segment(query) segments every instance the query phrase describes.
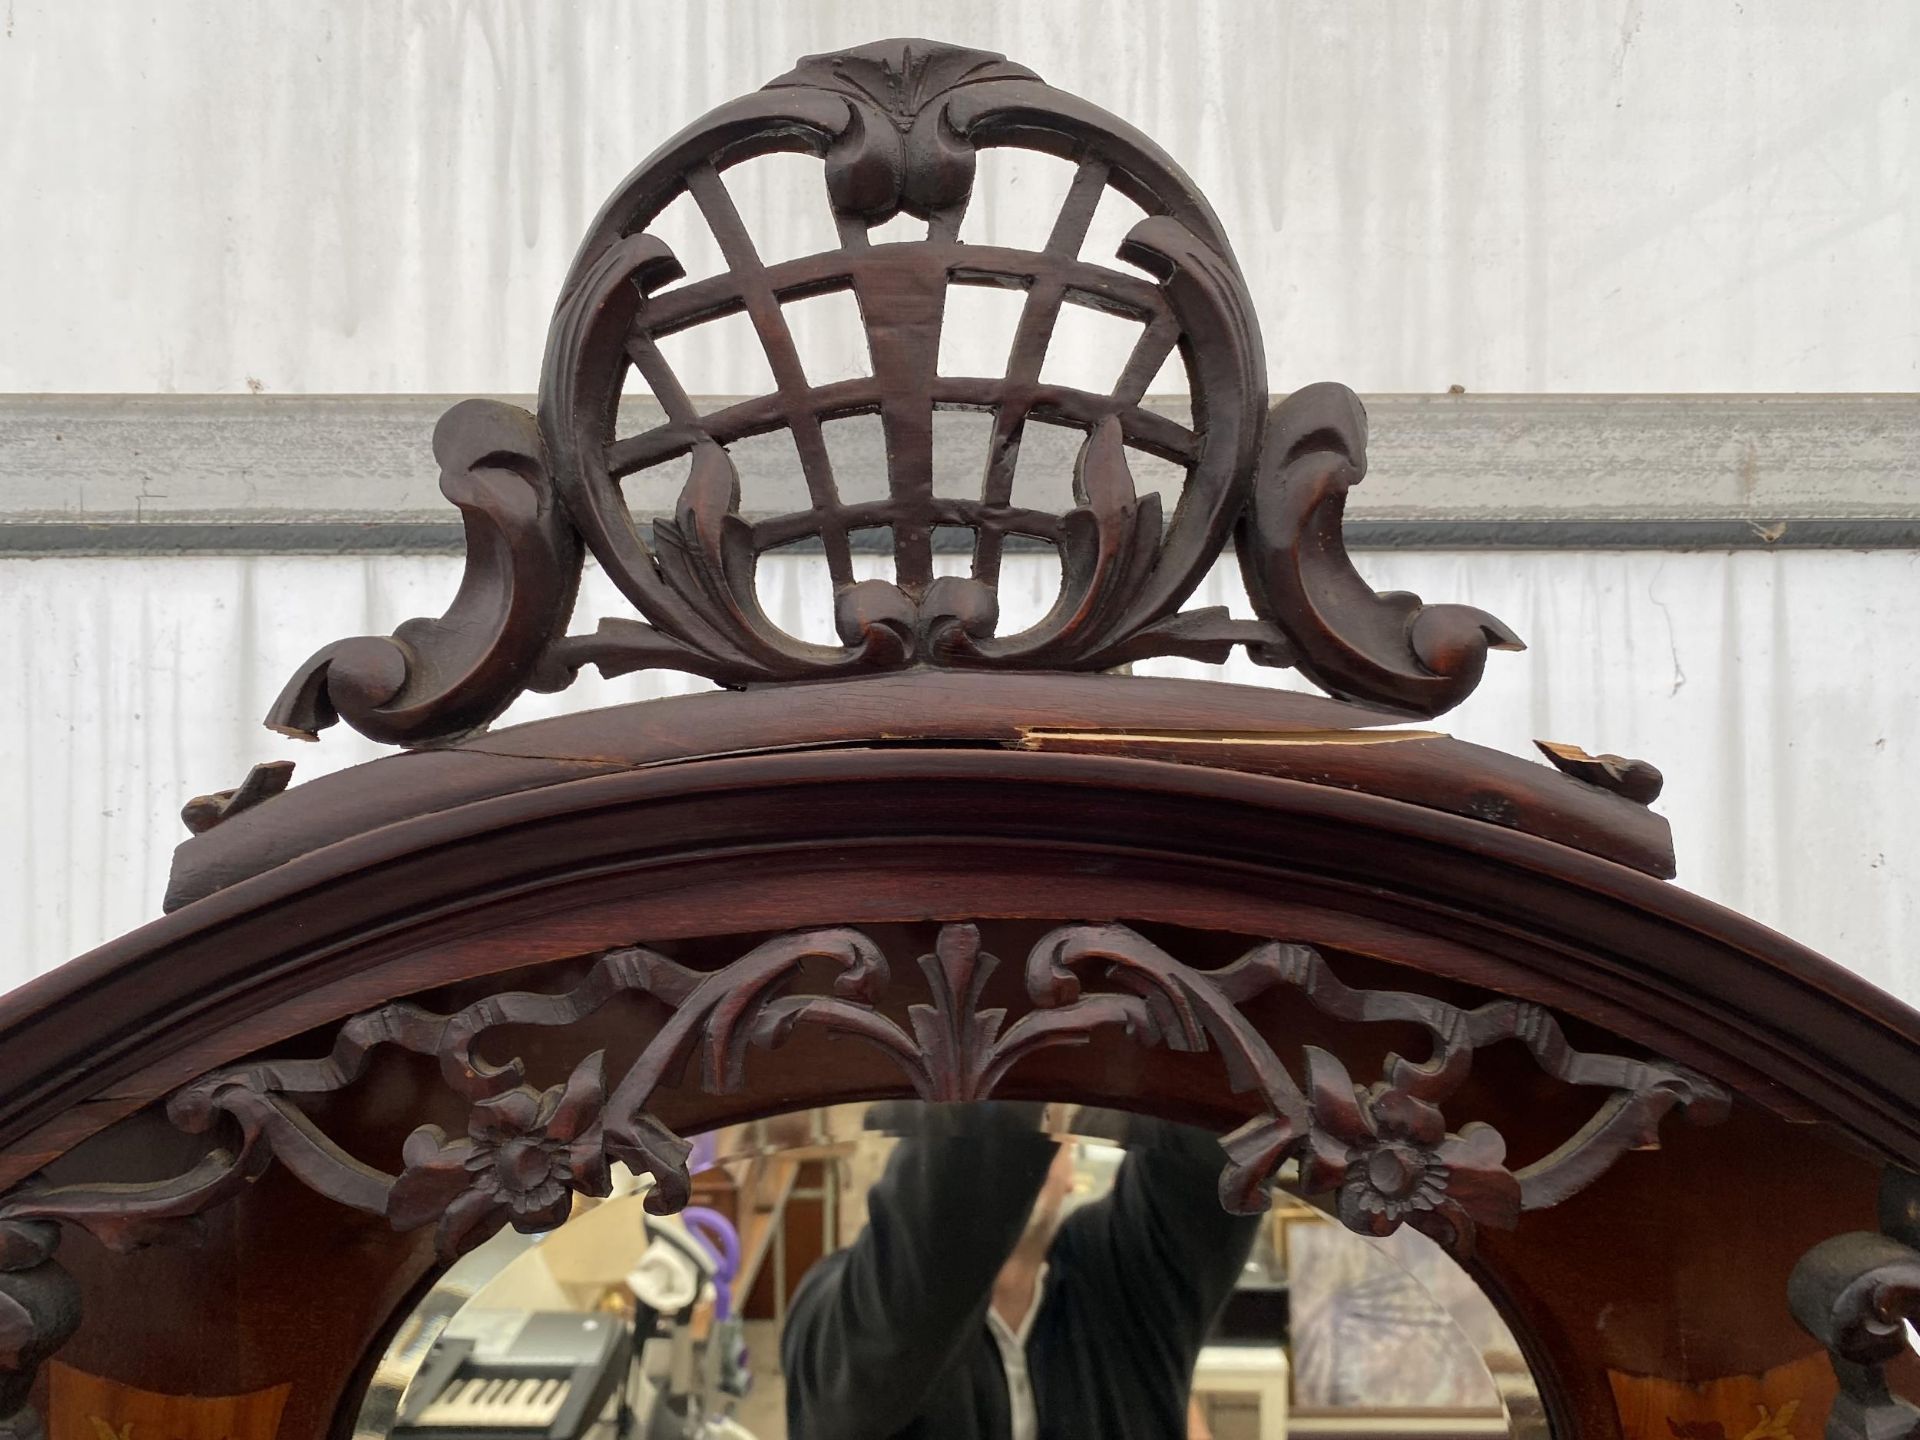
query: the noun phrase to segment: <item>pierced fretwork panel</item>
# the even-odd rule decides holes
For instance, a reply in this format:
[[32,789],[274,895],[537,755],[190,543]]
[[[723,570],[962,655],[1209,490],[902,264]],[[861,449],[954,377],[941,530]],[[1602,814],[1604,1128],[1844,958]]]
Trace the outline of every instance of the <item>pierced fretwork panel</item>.
[[[1339,531],[1346,491],[1365,474],[1365,413],[1341,386],[1310,386],[1268,414],[1263,343],[1239,267],[1210,207],[1174,161],[1122,122],[994,54],[920,41],[892,41],[813,58],[681,132],[621,185],[589,230],[562,293],[549,335],[538,420],[491,401],[456,406],[435,437],[445,493],[467,513],[470,573],[448,616],[325,648],[294,677],[268,718],[277,729],[308,736],[342,716],[375,739],[445,741],[484,726],[522,690],[563,688],[588,663],[608,674],[676,667],[732,686],[918,667],[1103,670],[1156,654],[1221,661],[1238,645],[1263,664],[1294,666],[1333,693],[1424,716],[1456,704],[1478,681],[1488,648],[1518,641],[1483,612],[1372,592],[1348,562]],[[754,588],[759,555],[796,544],[821,551],[834,602],[831,638],[794,637],[771,622]],[[1059,594],[1041,616],[1003,614],[997,585],[1008,549],[1039,546],[1059,555]],[[593,635],[565,635],[583,555],[596,559],[642,617],[605,619]],[[1233,537],[1258,619],[1180,609]],[[799,189],[798,219],[776,234],[753,234],[740,199],[774,183]],[[857,419],[878,425],[885,473],[861,476],[836,453],[835,429]],[[747,446],[779,446],[777,493],[743,495],[740,456]],[[722,350],[750,393],[716,398],[700,364]],[[1023,172],[1022,193],[989,201],[979,175],[1007,163]],[[944,418],[978,423],[972,456],[943,454]],[[1187,393],[1191,412],[1178,416],[1142,403],[1157,388]],[[671,512],[647,528],[634,514],[634,494]],[[890,556],[890,579],[854,562],[861,550]],[[1003,207],[991,227],[968,219],[988,202]]]
[[[177,1127],[213,1137],[205,1160],[177,1177],[140,1185],[28,1184],[0,1201],[0,1226],[65,1221],[118,1248],[170,1238],[191,1218],[232,1199],[275,1160],[313,1189],[406,1230],[433,1223],[444,1254],[459,1254],[506,1224],[541,1231],[565,1219],[573,1192],[605,1195],[612,1159],[655,1177],[648,1207],[662,1214],[687,1204],[689,1147],[653,1114],[661,1090],[691,1084],[710,1096],[742,1093],[754,1057],[812,1029],[879,1051],[923,1101],[985,1100],[1029,1056],[1112,1032],[1143,1048],[1213,1056],[1253,1117],[1225,1138],[1219,1201],[1239,1214],[1263,1210],[1281,1168],[1293,1164],[1303,1193],[1330,1195],[1348,1227],[1381,1236],[1409,1224],[1466,1256],[1480,1227],[1512,1228],[1524,1211],[1559,1204],[1594,1181],[1628,1150],[1657,1147],[1662,1121],[1677,1108],[1698,1122],[1724,1118],[1730,1099],[1718,1085],[1676,1064],[1575,1050],[1550,1012],[1535,1004],[1496,997],[1469,1009],[1423,994],[1353,989],[1315,948],[1265,941],[1218,968],[1196,967],[1122,924],[1069,924],[1050,930],[1029,948],[1019,971],[1027,1002],[1018,1013],[986,1001],[988,981],[1003,964],[974,924],[948,923],[925,954],[893,954],[867,931],[842,926],[774,936],[714,970],[695,969],[639,945],[600,953],[569,990],[494,993],[448,1015],[402,1000],[346,1019],[324,1058],[254,1061],[204,1075],[172,1096],[166,1110]],[[399,1174],[350,1154],[325,1135],[306,1106],[357,1084],[385,1046],[431,1057],[470,1113],[465,1137],[424,1124],[405,1139]],[[1547,1154],[1510,1166],[1505,1140],[1485,1121],[1452,1114],[1479,1049],[1521,1045],[1547,1078],[1594,1097],[1588,1120]],[[611,1070],[604,1048],[568,1058],[568,1073],[543,1087],[520,1055],[489,1054],[488,1036],[518,1026],[565,1033],[635,996],[663,1003],[668,1016],[634,1056]],[[1424,1055],[1385,1054],[1378,1079],[1357,1076],[1328,1049],[1278,1039],[1249,1010],[1272,995],[1293,995],[1339,1027],[1397,1026],[1427,1039]]]
[[[699,280],[662,287],[640,306],[627,347],[634,372],[666,415],[665,424],[609,442],[607,473],[618,480],[689,452],[698,438],[726,447],[775,427],[792,435],[810,506],[754,525],[756,551],[805,537],[821,544],[835,586],[852,585],[852,533],[881,525],[891,530],[898,584],[921,595],[932,581],[933,529],[960,526],[977,534],[973,574],[991,580],[1009,534],[1057,542],[1064,511],[1016,504],[1013,476],[1029,416],[1062,420],[1085,432],[1116,418],[1124,436],[1190,466],[1198,446],[1192,430],[1140,406],[1148,388],[1174,358],[1183,333],[1161,290],[1135,269],[1081,255],[1094,214],[1111,190],[1109,162],[1090,154],[1066,169],[1071,178],[1036,249],[1014,248],[961,240],[971,187],[907,230],[869,225],[861,216],[833,209],[839,232],[832,248],[771,259],[744,219],[729,180],[761,160],[724,172],[709,164],[695,167],[659,213],[691,201],[726,268]],[[713,409],[673,359],[674,341],[729,321],[765,360],[766,392]],[[945,494],[934,484],[936,433],[928,418],[945,409],[987,413],[994,425],[973,496]],[[821,432],[836,419],[876,416],[884,428],[889,473],[880,496],[853,495]],[[833,208],[825,165],[812,162],[820,209]],[[768,506],[744,495],[740,509],[763,516]],[[646,217],[639,230],[672,244]],[[832,341],[821,321],[842,321]]]

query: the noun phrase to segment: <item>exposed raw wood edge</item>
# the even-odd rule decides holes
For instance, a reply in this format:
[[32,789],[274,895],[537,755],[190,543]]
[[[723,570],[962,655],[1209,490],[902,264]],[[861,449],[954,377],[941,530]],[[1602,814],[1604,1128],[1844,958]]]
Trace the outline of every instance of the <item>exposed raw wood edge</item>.
[[1017,748],[1039,750],[1057,744],[1077,746],[1094,745],[1128,746],[1144,742],[1169,745],[1260,747],[1363,746],[1451,738],[1444,732],[1425,730],[1328,730],[1287,732],[1150,730],[1146,731],[1080,731],[1037,726],[1021,728]]

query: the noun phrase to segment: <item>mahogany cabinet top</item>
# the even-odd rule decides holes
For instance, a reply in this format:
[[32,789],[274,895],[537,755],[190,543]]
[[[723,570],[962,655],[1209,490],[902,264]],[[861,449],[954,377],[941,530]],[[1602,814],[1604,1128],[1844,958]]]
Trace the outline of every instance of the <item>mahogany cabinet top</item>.
[[[1920,1210],[1814,1245],[1870,1218],[1885,1162],[1920,1170],[1920,1016],[1829,961],[1669,884],[1674,858],[1652,765],[1543,742],[1544,765],[1412,726],[1461,702],[1514,633],[1484,611],[1372,591],[1346,555],[1341,511],[1366,469],[1364,409],[1344,387],[1316,384],[1269,408],[1255,307],[1212,210],[1177,164],[1129,126],[993,54],[916,40],[821,55],[677,134],[622,184],[589,228],[553,315],[537,414],[473,399],[447,412],[433,449],[468,536],[464,578],[444,615],[323,647],[274,700],[267,723],[305,739],[340,720],[406,752],[290,789],[285,763],[189,803],[164,917],[0,999],[0,1430],[30,1434],[35,1369],[57,1347],[160,1387],[188,1368],[219,1393],[300,1373],[287,1435],[329,1434],[364,1356],[434,1266],[504,1222],[538,1230],[608,1186],[610,1157],[654,1174],[664,1203],[683,1203],[694,1129],[852,1097],[1069,1097],[1230,1125],[1225,1201],[1255,1209],[1287,1163],[1355,1229],[1420,1225],[1486,1267],[1567,1434],[1616,1432],[1612,1369],[1674,1380],[1767,1369],[1821,1340],[1853,1412],[1893,1414],[1880,1377],[1891,1321],[1920,1291]],[[200,1340],[236,1319],[200,1259],[120,1248],[211,1232],[210,1266],[323,1255],[334,1327],[250,1348]],[[728,192],[728,171],[776,150],[816,156],[837,242],[820,253],[768,261]],[[1038,250],[965,239],[981,148],[1047,152],[1074,176]],[[769,393],[718,403],[692,397],[659,342],[744,315],[774,377]],[[489,731],[518,695],[565,688],[589,664],[607,675],[678,668],[723,689]],[[1021,316],[999,374],[945,373],[940,338],[956,286],[1015,291]],[[797,544],[821,554],[836,643],[785,632],[757,598],[761,556]],[[1106,390],[1049,382],[1044,361],[1069,306],[1120,318],[1135,336]],[[853,297],[869,365],[852,380],[808,375],[786,310],[827,293]],[[777,514],[745,497],[727,446],[776,431],[790,437],[808,503]],[[1220,662],[1235,649],[1315,683],[1331,697],[1122,673],[1151,656]],[[835,473],[824,427],[847,416],[878,416],[888,460],[884,494],[857,494]],[[1022,437],[1040,424],[1083,434],[1064,503],[1042,503],[1020,483]],[[1033,624],[1002,623],[1003,558],[1022,547],[1058,557],[1058,598]],[[977,476],[954,493],[934,459],[940,410],[991,417]],[[678,200],[699,211],[725,267],[691,280],[652,226]],[[684,466],[676,512],[645,530],[627,507],[623,479]],[[568,633],[589,556],[638,614]],[[1186,604],[1232,544],[1254,618]],[[1115,256],[1083,254],[1094,214],[1111,193],[1142,212]],[[1167,362],[1185,369],[1192,414],[1177,422],[1141,401]],[[620,398],[637,377],[666,420],[622,434]],[[1135,482],[1141,456],[1178,469],[1166,494]],[[1700,1122],[1647,1162],[1673,1108]],[[855,556],[879,547],[893,574],[861,578]],[[158,1308],[98,1302],[135,1284]],[[1595,1248],[1595,1216],[1633,1215]],[[1388,1030],[1428,1050],[1380,1054]]]
[[[470,934],[477,909],[540,952],[655,935],[942,913],[930,891],[970,853],[1047,848],[1074,878],[1051,899],[1083,917],[1116,904],[1090,854],[1118,857],[1105,872],[1215,869],[1195,893],[1236,881],[1435,940],[1405,962],[1550,1001],[1714,1074],[1787,1114],[1831,1116],[1868,1145],[1920,1161],[1920,1017],[1831,963],[1678,890],[1653,766],[1543,742],[1547,766],[1405,727],[1460,702],[1514,633],[1483,611],[1372,592],[1352,566],[1339,533],[1346,492],[1365,475],[1365,411],[1342,386],[1310,386],[1268,409],[1258,320],[1227,237],[1191,179],[1146,136],[996,54],[902,39],[815,58],[682,130],[622,183],[587,230],[553,317],[537,415],[479,399],[453,406],[434,437],[444,490],[468,527],[466,574],[445,615],[329,645],[302,666],[270,709],[268,725],[309,739],[338,719],[408,752],[288,790],[284,763],[190,803],[163,919],[0,1001],[0,1133],[17,1169],[191,1077],[191,1065],[298,1031],[336,981],[363,1002],[434,976],[369,962],[383,935]],[[838,243],[814,255],[765,261],[727,188],[728,171],[776,150],[816,156]],[[965,239],[979,150],[1010,145],[1058,156],[1074,175],[1043,246],[1025,251]],[[747,316],[775,381],[769,394],[705,408],[687,393],[658,342],[729,315]],[[663,666],[713,678],[724,690],[488,732],[517,695],[567,686],[586,664],[610,675]],[[724,888],[732,915],[639,906],[593,918],[593,879],[673,863],[688,877],[749,850],[768,858],[759,895]],[[773,624],[754,591],[760,556],[799,542],[822,554],[840,643],[804,641]],[[1022,315],[1001,374],[944,374],[939,336],[955,286],[1017,291]],[[1127,319],[1138,336],[1109,391],[1080,390],[1041,379],[1056,324],[1071,305]],[[833,291],[855,298],[870,362],[864,377],[816,384],[801,364],[784,306]],[[726,446],[776,429],[791,436],[810,504],[770,517],[745,499]],[[1220,661],[1234,648],[1312,680],[1334,697],[1112,673],[1150,655]],[[1025,504],[1015,480],[1023,433],[1041,423],[1083,432],[1067,509]],[[820,427],[846,415],[877,415],[887,436],[884,496],[841,494]],[[1058,556],[1059,598],[1035,624],[1003,634],[998,591],[1004,554],[1023,544]],[[992,417],[976,486],[948,495],[934,481],[932,416],[948,408]],[[652,224],[684,199],[711,229],[725,268],[691,281]],[[676,461],[686,469],[677,513],[643,533],[620,492],[622,479]],[[893,852],[854,881],[779,879],[783,864],[824,845]],[[588,555],[639,613],[567,634]],[[1256,617],[1182,606],[1231,543]],[[1083,254],[1094,211],[1112,193],[1142,212],[1115,257]],[[1192,417],[1176,424],[1140,401],[1170,358],[1186,373]],[[667,417],[641,434],[620,434],[621,393],[639,382]],[[1184,478],[1170,499],[1135,486],[1129,456],[1175,462]],[[1184,922],[1245,928],[1245,903],[1188,898]],[[851,555],[876,535],[892,553],[893,579],[855,578]],[[457,963],[506,969],[520,953],[498,938]],[[1008,891],[968,902],[1009,914],[1043,905]],[[937,574],[933,556],[961,537],[968,573]]]

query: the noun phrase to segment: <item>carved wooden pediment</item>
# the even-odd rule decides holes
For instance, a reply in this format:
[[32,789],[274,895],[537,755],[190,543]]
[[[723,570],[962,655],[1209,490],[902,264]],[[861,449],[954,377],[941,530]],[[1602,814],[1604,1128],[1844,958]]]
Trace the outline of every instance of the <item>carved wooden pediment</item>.
[[[490,399],[454,405],[433,437],[444,492],[466,519],[466,572],[444,615],[326,646],[290,679],[267,724],[308,740],[339,720],[403,752],[298,786],[282,761],[188,804],[163,918],[6,998],[0,1017],[0,1430],[32,1435],[37,1367],[64,1343],[146,1394],[275,1395],[287,1440],[334,1434],[366,1355],[440,1266],[502,1228],[551,1229],[622,1164],[650,1176],[656,1210],[687,1203],[690,1137],[706,1128],[848,1099],[1056,1099],[1164,1114],[1223,1136],[1222,1204],[1252,1213],[1283,1185],[1369,1236],[1413,1226],[1470,1262],[1509,1317],[1561,1434],[1621,1435],[1611,1375],[1670,1389],[1793,1371],[1816,1335],[1836,1359],[1842,1433],[1909,1434],[1913,1417],[1887,1386],[1901,1321],[1920,1295],[1912,1206],[1874,1219],[1874,1196],[1920,1165],[1920,1020],[1835,964],[1676,888],[1659,771],[1646,762],[1543,741],[1546,765],[1403,725],[1460,703],[1514,633],[1483,611],[1372,591],[1345,552],[1341,511],[1366,469],[1366,412],[1343,386],[1313,385],[1270,407],[1258,319],[1230,244],[1198,188],[1150,139],[998,55],[914,39],[816,57],[678,133],[624,181],[590,226],[554,310],[536,415]],[[775,151],[814,156],[837,243],[820,252],[764,259],[727,188],[729,170]],[[1050,154],[1074,177],[1037,250],[965,239],[982,149]],[[690,671],[720,690],[488,731],[518,695],[566,688],[583,668]],[[744,316],[774,378],[768,393],[718,400],[691,393],[660,342]],[[1016,293],[1021,316],[1000,374],[944,374],[939,355],[952,294],[979,285]],[[1059,317],[1077,305],[1126,320],[1138,334],[1104,392],[1043,379]],[[836,642],[787,634],[756,598],[761,557],[796,544],[820,555]],[[868,364],[855,379],[809,376],[786,308],[831,293],[852,297]],[[1149,656],[1222,661],[1237,647],[1332,697],[1124,673]],[[1014,481],[1025,437],[1041,424],[1078,431],[1067,505],[1034,504]],[[316,1271],[315,1324],[291,1343],[243,1280],[292,1256]],[[777,431],[792,439],[801,506],[747,495],[729,448]],[[1033,624],[1002,623],[1002,562],[1020,548],[1058,558],[1058,598]],[[822,427],[877,416],[887,457],[883,494],[850,494]],[[986,415],[991,437],[963,494],[935,481],[936,416]],[[681,201],[704,218],[725,266],[692,279],[654,226]],[[573,608],[589,556],[634,610],[575,634]],[[1231,544],[1255,618],[1187,605]],[[1096,210],[1111,191],[1144,212],[1113,256],[1082,254]],[[668,466],[685,471],[674,512],[643,525],[622,486]],[[1190,414],[1144,403],[1168,362],[1185,370]],[[1143,456],[1180,471],[1166,496],[1134,478]],[[892,578],[858,575],[877,548]]]
[[[380,741],[437,742],[480,729],[525,689],[563,689],[584,664],[611,675],[656,668],[687,670],[731,686],[931,667],[977,670],[1103,670],[1159,654],[1219,661],[1238,645],[1260,664],[1291,667],[1332,693],[1419,717],[1456,705],[1478,682],[1488,648],[1520,648],[1507,626],[1478,610],[1374,593],[1349,564],[1339,530],[1347,491],[1366,474],[1366,412],[1344,386],[1312,385],[1269,411],[1257,314],[1226,236],[1194,183],[1144,135],[994,54],[907,40],[816,58],[682,131],[627,179],[595,218],[563,287],[549,335],[537,418],[497,401],[465,401],[447,413],[434,439],[444,494],[466,514],[469,570],[447,615],[327,647],[300,669],[268,716],[271,727],[308,738],[339,717]],[[817,155],[840,244],[822,253],[764,262],[726,187],[726,170],[768,152],[797,150]],[[1043,249],[1027,251],[961,240],[979,150],[1008,145],[1068,158],[1076,173]],[[658,341],[738,313],[750,318],[776,388],[713,408],[689,395]],[[760,555],[801,542],[818,545],[833,592],[838,645],[811,644],[781,630],[762,610],[753,584]],[[1000,286],[1025,296],[1004,374],[948,376],[938,368],[947,297],[958,286]],[[1101,394],[1040,379],[1062,307],[1081,306],[1136,321],[1139,336],[1112,389]],[[784,306],[832,292],[851,292],[862,317],[870,371],[864,378],[814,384],[803,368]],[[810,505],[749,520],[728,445],[776,429],[792,437]],[[1013,479],[1030,422],[1084,430],[1064,514],[1021,503]],[[997,591],[1008,544],[1044,545],[1061,563],[1059,599],[1037,624],[1006,634]],[[842,493],[822,425],[852,415],[878,415],[886,437],[886,496],[858,501]],[[987,413],[993,425],[977,486],[960,495],[936,491],[934,417],[942,409]],[[695,202],[726,260],[725,272],[683,284],[681,262],[649,226],[682,196]],[[592,635],[566,634],[583,556],[591,554],[642,618],[607,618]],[[624,479],[691,456],[675,514],[642,533],[620,488]],[[1181,607],[1230,542],[1236,544],[1257,620]],[[1145,211],[1114,256],[1080,256],[1102,194],[1112,189]],[[1174,356],[1187,374],[1192,418],[1183,424],[1143,404],[1148,386]],[[1135,485],[1128,454],[1157,456],[1185,472],[1172,507]],[[620,401],[630,386],[645,387],[666,420],[638,434],[619,434]],[[856,580],[851,556],[864,536],[891,549],[895,578]],[[935,576],[935,534],[967,539],[971,574]],[[902,214],[925,224],[924,238],[875,241],[870,231]]]

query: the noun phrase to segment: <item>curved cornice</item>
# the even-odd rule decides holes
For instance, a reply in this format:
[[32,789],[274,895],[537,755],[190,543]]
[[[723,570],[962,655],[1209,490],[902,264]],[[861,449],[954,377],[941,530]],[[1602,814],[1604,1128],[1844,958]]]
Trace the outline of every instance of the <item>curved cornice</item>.
[[[1851,973],[1759,925],[1628,866],[1496,823],[1334,783],[1134,756],[879,740],[607,768],[583,757],[539,762],[576,775],[518,789],[506,731],[470,761],[502,764],[496,791],[376,824],[225,887],[22,988],[0,1005],[0,1132],[10,1181],[195,1075],[380,999],[614,944],[817,924],[1026,915],[1139,920],[1250,934],[1284,933],[1549,1005],[1700,1070],[1789,1118],[1830,1121],[1894,1160],[1920,1163],[1920,1123],[1905,1098],[1920,1092],[1920,1016]],[[237,827],[298,803],[297,789],[227,823]],[[1405,749],[1405,743],[1326,747],[1367,758]],[[389,760],[353,773],[371,797]],[[552,726],[604,724],[605,712]],[[682,701],[640,707],[662,716]]]

